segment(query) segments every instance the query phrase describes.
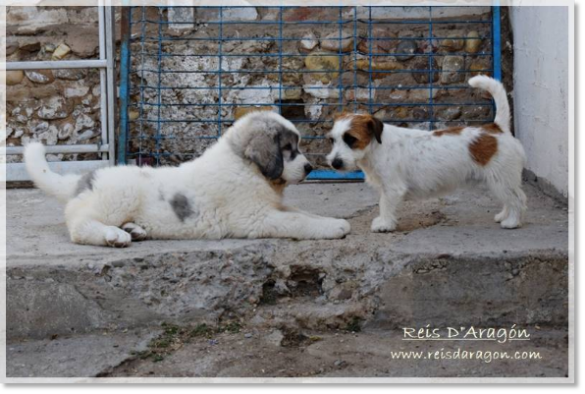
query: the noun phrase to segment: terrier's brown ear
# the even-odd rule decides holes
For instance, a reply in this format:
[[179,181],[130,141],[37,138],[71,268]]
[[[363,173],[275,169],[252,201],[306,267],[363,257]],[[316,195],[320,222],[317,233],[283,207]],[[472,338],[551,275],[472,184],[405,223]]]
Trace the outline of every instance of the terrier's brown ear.
[[381,121],[377,118],[373,116],[371,116],[371,118],[368,122],[368,129],[370,133],[374,135],[377,142],[381,144],[382,142],[381,138],[384,126],[383,122]]

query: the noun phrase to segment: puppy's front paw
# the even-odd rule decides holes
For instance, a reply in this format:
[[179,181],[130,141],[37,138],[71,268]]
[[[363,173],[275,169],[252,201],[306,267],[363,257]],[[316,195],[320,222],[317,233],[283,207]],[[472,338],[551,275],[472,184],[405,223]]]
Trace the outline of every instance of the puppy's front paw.
[[111,226],[107,228],[105,235],[105,242],[107,246],[119,248],[128,247],[131,243],[131,235],[128,233],[116,227]]
[[320,237],[320,238],[325,239],[337,239],[345,237],[349,233],[351,229],[350,223],[345,220],[341,219],[330,219],[326,226],[324,226],[324,230]]
[[339,234],[336,238],[342,238],[349,234],[351,230],[351,227],[348,221],[342,219],[338,219],[337,222],[337,226]]
[[371,231],[377,233],[385,233],[394,231],[396,228],[396,221],[390,221],[384,218],[380,217],[376,217],[373,221],[371,227]]
[[142,241],[146,239],[147,238],[147,234],[145,230],[141,227],[134,223],[130,222],[127,223],[126,223],[122,226],[122,230],[123,230],[131,235],[131,240],[134,242]]

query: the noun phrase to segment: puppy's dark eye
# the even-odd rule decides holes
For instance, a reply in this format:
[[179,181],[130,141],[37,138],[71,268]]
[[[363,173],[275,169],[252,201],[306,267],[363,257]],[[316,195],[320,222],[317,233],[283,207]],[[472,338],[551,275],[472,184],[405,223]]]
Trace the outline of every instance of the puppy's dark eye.
[[350,147],[354,146],[353,145],[357,140],[358,139],[349,134],[344,134],[343,139],[344,142]]
[[290,143],[286,145],[281,149],[285,150],[292,151],[292,146]]

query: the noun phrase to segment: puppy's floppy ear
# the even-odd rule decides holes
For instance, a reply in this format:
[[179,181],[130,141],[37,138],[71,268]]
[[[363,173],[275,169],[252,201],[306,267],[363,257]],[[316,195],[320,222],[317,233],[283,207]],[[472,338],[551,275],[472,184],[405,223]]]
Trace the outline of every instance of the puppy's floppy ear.
[[244,156],[257,165],[264,176],[271,180],[275,180],[281,177],[284,167],[282,152],[279,145],[280,133],[271,134],[259,133],[252,137],[244,151]]
[[373,116],[371,116],[369,121],[368,122],[368,129],[370,133],[374,135],[377,142],[381,144],[382,143],[381,138],[384,126],[383,122],[381,121],[377,118]]

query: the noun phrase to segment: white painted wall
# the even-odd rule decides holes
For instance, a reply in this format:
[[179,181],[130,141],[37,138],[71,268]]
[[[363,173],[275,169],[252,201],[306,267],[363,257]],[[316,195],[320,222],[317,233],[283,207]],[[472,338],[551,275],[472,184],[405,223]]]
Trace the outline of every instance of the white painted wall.
[[514,41],[514,99],[515,109],[514,114],[516,135],[522,142],[527,154],[527,169],[531,171],[546,183],[548,183],[564,196],[568,195],[568,70],[568,8],[560,7],[511,7],[511,19]]

